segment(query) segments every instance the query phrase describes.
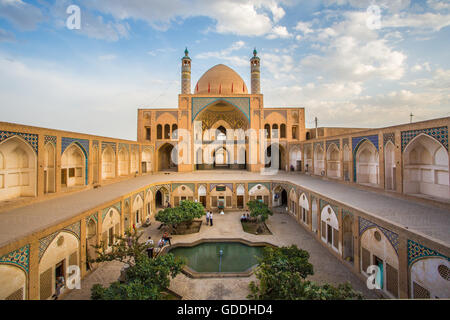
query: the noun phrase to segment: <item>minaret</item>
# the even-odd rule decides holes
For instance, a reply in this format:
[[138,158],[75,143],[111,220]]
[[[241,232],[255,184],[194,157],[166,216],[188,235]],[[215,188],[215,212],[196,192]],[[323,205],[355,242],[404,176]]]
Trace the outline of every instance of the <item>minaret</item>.
[[184,94],[191,94],[191,59],[190,59],[188,50],[186,47],[185,51],[185,55],[182,59],[182,64],[181,85],[181,93]]
[[253,56],[250,60],[251,64],[251,94],[260,94],[260,59],[257,55],[256,47],[253,52]]

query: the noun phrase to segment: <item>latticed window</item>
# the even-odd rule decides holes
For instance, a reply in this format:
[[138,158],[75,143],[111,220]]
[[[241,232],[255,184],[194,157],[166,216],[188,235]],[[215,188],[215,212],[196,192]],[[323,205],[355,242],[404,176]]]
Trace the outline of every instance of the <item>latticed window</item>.
[[227,207],[231,207],[232,205],[232,200],[231,196],[226,196],[226,205]]
[[23,288],[21,288],[19,289],[7,297],[6,298],[5,300],[22,300],[24,299],[24,295]]
[[217,196],[213,196],[212,199],[212,207],[217,207]]
[[264,196],[264,202],[267,206],[269,203],[269,196],[265,195],[267,196]]
[[418,299],[429,299],[430,297],[430,292],[426,289],[415,282],[413,282],[413,298]]
[[40,285],[39,283],[40,289],[40,298],[41,300],[45,300],[51,297],[52,293],[52,274],[53,276],[52,268],[50,268],[44,272],[40,275]]
[[333,228],[333,246],[337,249],[339,249],[339,232],[338,230]]
[[398,271],[393,267],[386,263],[386,290],[393,295],[393,296],[398,298]]
[[254,201],[255,200],[255,196],[250,196],[250,201]]
[[179,201],[180,198],[177,196],[175,196],[174,199],[174,203],[175,207],[179,206],[180,199]]
[[363,248],[362,249],[362,257],[361,255],[362,263],[362,271],[367,272],[367,269],[370,265],[370,253],[367,249]]

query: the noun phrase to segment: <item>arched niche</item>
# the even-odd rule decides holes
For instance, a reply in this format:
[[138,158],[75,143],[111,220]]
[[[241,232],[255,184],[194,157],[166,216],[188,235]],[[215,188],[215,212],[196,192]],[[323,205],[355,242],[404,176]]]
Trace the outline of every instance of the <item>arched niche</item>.
[[319,144],[317,144],[314,150],[314,174],[317,175],[324,175],[325,173],[325,155],[323,147]]
[[121,176],[125,176],[129,175],[129,153],[126,148],[122,148],[119,150],[118,157],[118,175]]
[[132,211],[134,212],[135,216],[134,222],[136,227],[139,227],[144,220],[145,219],[144,214],[144,202],[140,194],[139,194],[135,196],[132,207]]
[[293,148],[290,152],[290,171],[301,171],[301,165],[302,157],[301,152],[299,148]]
[[55,146],[49,142],[44,145],[44,161],[43,165],[44,171],[44,193],[51,193],[55,192],[56,186],[56,174],[55,170],[56,164],[56,153]]
[[427,257],[414,262],[410,268],[411,290],[411,298],[420,299],[429,299],[431,298],[450,299],[450,262],[446,259],[439,257]]
[[341,251],[339,237],[339,225],[336,212],[334,210],[330,205],[326,205],[321,212],[321,234],[322,240],[326,243],[336,251],[339,252]]
[[339,149],[336,144],[333,143],[329,145],[327,152],[327,176],[333,178],[339,178],[341,175],[340,170],[341,172],[340,153]]
[[116,241],[117,240],[117,236],[121,234],[120,229],[121,217],[119,211],[115,208],[111,208],[106,214],[103,218],[101,227],[102,241],[104,250],[109,250]]
[[379,274],[379,282],[383,291],[390,294],[394,297],[398,297],[398,271],[399,265],[398,256],[394,248],[389,240],[381,230],[376,227],[373,227],[366,230],[360,237],[360,244],[361,250],[360,254],[361,258],[361,270],[362,274],[368,276],[367,269],[370,265],[375,265],[379,267],[381,272]]
[[27,280],[27,276],[25,272],[20,268],[13,265],[7,264],[0,264],[0,300],[26,300]]
[[[40,300],[50,299],[55,292],[57,278],[61,276],[64,277],[66,284],[68,279],[68,266],[79,266],[79,240],[74,234],[63,231],[56,235],[45,251],[39,263],[39,284]],[[63,293],[65,289],[60,292]]]
[[142,168],[142,173],[146,173],[151,172],[153,171],[152,164],[152,152],[150,148],[145,148],[142,152],[142,164],[141,162]]
[[102,155],[102,178],[103,180],[116,178],[115,177],[115,153],[112,147],[108,146],[103,150]]
[[379,156],[376,147],[372,143],[367,140],[363,140],[357,147],[355,158],[356,172],[356,183],[378,186],[379,182]]
[[73,143],[69,146],[68,146],[62,155],[61,160],[61,185],[64,187],[82,186],[85,185],[86,173],[86,156],[83,149],[77,143]]
[[308,220],[309,204],[307,195],[304,193],[302,193],[299,198],[300,217],[301,221],[305,224],[308,224]]
[[408,143],[403,153],[404,171],[404,179],[403,181],[404,193],[411,194],[427,195],[446,199],[450,198],[449,183],[449,166],[448,151],[435,139],[425,134],[420,134]]
[[268,205],[269,203],[270,191],[267,187],[262,184],[259,184],[255,185],[250,189],[248,193],[249,193],[250,200],[257,200],[262,201],[266,204]]
[[385,189],[388,190],[395,190],[396,188],[396,173],[395,152],[395,148],[394,144],[390,141],[388,141],[384,149],[384,155],[385,177]]
[[37,180],[37,157],[35,152],[27,142],[18,136],[13,136],[0,143],[0,201],[12,199],[20,197],[32,197],[36,196]]
[[176,189],[172,191],[172,195],[174,200],[174,205],[175,207],[179,205],[181,201],[188,200],[193,201],[194,197],[194,191],[189,187],[185,185],[181,185],[176,188]]

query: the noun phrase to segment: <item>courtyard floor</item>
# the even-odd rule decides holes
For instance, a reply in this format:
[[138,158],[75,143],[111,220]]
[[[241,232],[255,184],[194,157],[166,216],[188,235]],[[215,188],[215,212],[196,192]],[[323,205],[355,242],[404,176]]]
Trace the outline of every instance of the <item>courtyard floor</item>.
[[[268,219],[267,225],[273,235],[254,235],[243,232],[239,218],[243,212],[231,211],[223,215],[215,214],[213,227],[202,224],[199,233],[188,235],[174,235],[171,243],[188,243],[199,239],[222,238],[240,238],[255,242],[264,241],[279,246],[286,246],[294,244],[310,253],[310,261],[313,265],[315,274],[307,279],[322,283],[326,282],[336,284],[348,281],[352,284],[353,288],[363,293],[365,297],[370,299],[378,298],[376,293],[368,289],[363,281],[362,281],[315,239],[311,233],[298,224],[294,218],[286,213],[276,213]],[[182,273],[171,281],[170,289],[187,300],[214,300],[245,299],[249,293],[248,284],[255,279],[254,275],[244,278],[221,278],[195,279],[189,278]],[[82,280],[81,289],[72,291],[63,296],[62,299],[73,300],[79,300],[90,299],[90,291],[92,286],[97,283],[107,286],[118,278],[122,264],[118,262],[108,262],[101,265],[93,272],[88,275]],[[162,235],[162,231],[157,229],[160,223],[154,221],[150,227],[141,229],[145,234],[140,238],[144,241],[150,235],[154,241],[158,241]]]

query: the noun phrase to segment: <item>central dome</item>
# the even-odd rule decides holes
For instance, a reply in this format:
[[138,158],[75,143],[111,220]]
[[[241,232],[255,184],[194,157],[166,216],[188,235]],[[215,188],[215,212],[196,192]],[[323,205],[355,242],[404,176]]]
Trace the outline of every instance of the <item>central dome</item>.
[[247,88],[242,78],[232,69],[222,64],[220,64],[213,67],[206,72],[202,76],[197,83],[195,90],[195,94],[219,95],[236,94],[248,94]]

